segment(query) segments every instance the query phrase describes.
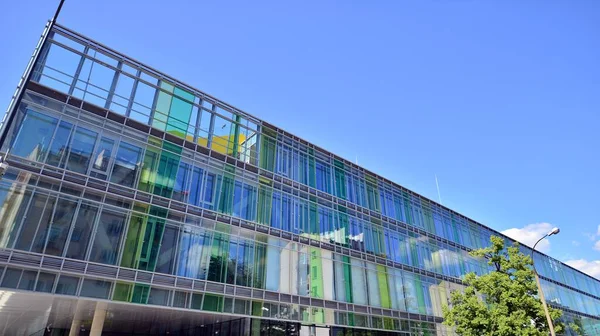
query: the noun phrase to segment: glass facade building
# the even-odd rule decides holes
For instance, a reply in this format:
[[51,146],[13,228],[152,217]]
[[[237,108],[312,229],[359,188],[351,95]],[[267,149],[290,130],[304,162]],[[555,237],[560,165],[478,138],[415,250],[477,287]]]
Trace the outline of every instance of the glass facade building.
[[[67,335],[75,325],[79,334],[95,334],[94,320],[107,335],[143,334],[324,335],[452,335],[451,331],[441,325],[442,308],[452,290],[461,289],[461,278],[468,272],[484,273],[490,271],[485,261],[470,257],[467,251],[489,245],[489,236],[501,234],[306,141],[58,24],[46,32],[23,97],[11,103],[17,111],[1,149],[11,166],[0,182],[0,303],[9,295],[22,298],[33,295],[53,300],[42,329],[52,320],[53,326],[38,334]],[[590,333],[600,328],[600,282],[544,254],[534,253],[547,301],[564,310],[566,319],[577,322]],[[126,322],[118,319],[134,311],[166,321],[152,328],[135,316]],[[84,318],[74,306],[102,306]],[[186,317],[186,324],[172,322],[176,314]],[[71,307],[61,316],[60,305]]]

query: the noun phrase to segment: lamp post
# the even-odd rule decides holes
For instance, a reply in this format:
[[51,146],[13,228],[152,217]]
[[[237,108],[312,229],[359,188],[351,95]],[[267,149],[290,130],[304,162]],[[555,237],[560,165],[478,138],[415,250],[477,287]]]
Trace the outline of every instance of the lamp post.
[[549,313],[546,301],[543,292],[537,271],[536,270],[534,261],[533,257],[533,253],[537,244],[545,238],[559,233],[560,229],[555,227],[548,233],[539,239],[534,245],[531,251],[532,264],[537,285],[539,294],[544,310],[547,320],[550,331],[551,336],[556,336],[555,333],[553,323]]

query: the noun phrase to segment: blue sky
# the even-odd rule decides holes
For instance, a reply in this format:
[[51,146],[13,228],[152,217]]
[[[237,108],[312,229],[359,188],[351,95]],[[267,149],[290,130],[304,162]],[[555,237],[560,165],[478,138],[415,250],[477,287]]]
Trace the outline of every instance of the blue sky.
[[[562,233],[540,247],[551,255],[600,278],[600,150],[600,42],[600,1],[303,1],[241,2],[67,0],[59,22],[278,126],[300,136],[430,198],[438,199],[434,175],[438,176],[443,204],[491,227],[517,236],[527,243],[553,226],[560,226]],[[25,0],[5,3],[0,24],[0,41],[3,51],[0,66],[0,100],[6,106],[46,21],[54,12],[55,1]]]

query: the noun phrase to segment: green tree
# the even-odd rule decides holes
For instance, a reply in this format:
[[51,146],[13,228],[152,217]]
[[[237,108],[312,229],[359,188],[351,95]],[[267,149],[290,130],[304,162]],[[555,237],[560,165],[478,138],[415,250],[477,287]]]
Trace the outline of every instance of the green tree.
[[[541,301],[536,297],[538,293],[537,287],[530,257],[521,253],[516,242],[512,247],[504,248],[504,239],[492,235],[490,247],[471,251],[470,254],[475,257],[486,258],[493,271],[483,275],[472,273],[467,274],[464,279],[465,286],[464,291],[455,291],[451,293],[450,304],[443,307],[444,324],[455,328],[456,333],[461,336],[549,336],[549,329]],[[559,320],[562,315],[562,311],[548,307],[558,335],[564,330],[564,326]],[[577,325],[571,327],[577,331]]]

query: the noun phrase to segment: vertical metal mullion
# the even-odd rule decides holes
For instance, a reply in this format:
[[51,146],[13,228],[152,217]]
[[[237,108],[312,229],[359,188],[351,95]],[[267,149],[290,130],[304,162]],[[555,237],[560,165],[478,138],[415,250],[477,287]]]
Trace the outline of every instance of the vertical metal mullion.
[[197,105],[198,113],[196,120],[196,124],[194,126],[194,133],[193,140],[194,138],[194,143],[198,143],[198,141],[200,137],[200,129],[201,121],[203,114],[205,114],[202,107],[203,99],[199,97],[198,107]]
[[69,96],[73,95],[73,93],[82,70],[84,64],[86,59],[89,59],[86,57],[88,50],[89,52],[89,46],[86,45],[84,48],[83,54],[82,54],[75,73],[71,84],[68,93]]
[[36,229],[33,235],[32,241],[29,246],[27,250],[27,251],[31,251],[32,248],[35,242],[35,238],[38,232],[40,223],[41,223],[43,213],[45,212],[46,208],[46,207],[51,196],[51,193],[48,193],[47,198],[44,205],[44,209],[40,215],[40,217],[38,220],[37,224]]
[[123,229],[123,233],[124,239],[122,239],[119,243],[117,255],[115,261],[115,266],[120,267],[122,260],[123,253],[127,238],[127,235],[131,221],[132,216],[134,216],[133,207],[130,212],[128,210],[127,214]]
[[94,242],[95,242],[97,230],[104,209],[104,205],[100,204],[98,207],[98,212],[95,218],[94,217],[94,222],[92,225],[91,235],[85,255],[83,259],[85,261],[89,261],[89,257],[90,257]]
[[110,89],[109,88],[107,99],[106,97],[105,108],[109,109],[112,102],[112,99],[114,95],[114,92],[116,88],[119,76],[120,76],[122,67],[122,61],[119,61],[117,65],[117,69],[114,74]]
[[212,109],[210,115],[210,121],[209,128],[207,136],[207,148],[209,148],[209,150],[212,146],[212,140],[214,132],[215,115],[216,111],[216,105],[214,104],[212,104]]
[[136,73],[136,75],[132,89],[132,91],[130,95],[128,105],[126,108],[125,116],[130,118],[131,112],[131,111],[134,101],[137,88],[141,75],[141,71],[139,68]]
[[[77,207],[74,214],[73,218],[71,222],[67,236],[61,257],[66,258],[66,254],[68,250],[68,248],[70,244],[70,240],[76,224],[79,214],[81,207],[84,204],[83,199],[79,199],[77,203]],[[83,198],[83,193],[82,196]]]
[[151,126],[152,126],[155,112],[158,100],[159,95],[161,91],[161,89],[160,85],[162,81],[163,80],[158,80],[158,82],[155,93],[151,109],[149,117],[149,121],[148,125]]

